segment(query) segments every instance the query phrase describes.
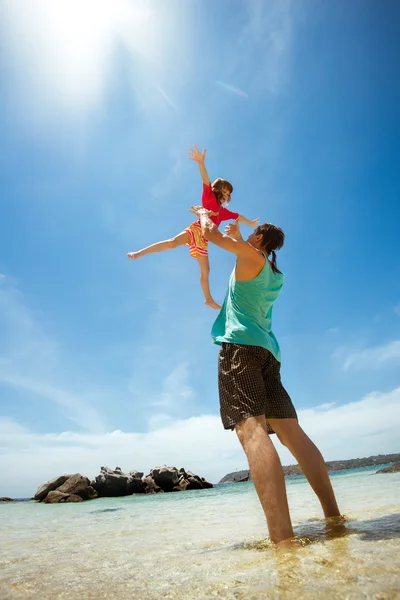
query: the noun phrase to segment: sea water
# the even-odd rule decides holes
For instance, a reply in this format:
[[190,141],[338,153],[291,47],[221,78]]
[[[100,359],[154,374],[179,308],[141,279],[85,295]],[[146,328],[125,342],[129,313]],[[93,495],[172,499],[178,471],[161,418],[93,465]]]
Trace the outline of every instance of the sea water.
[[371,599],[382,600],[400,598],[400,473],[378,474],[375,467],[334,473],[332,480],[340,508],[349,520],[341,525],[326,525],[318,501],[303,477],[287,478],[288,496],[295,533],[306,543],[303,548],[282,554],[276,552],[268,540],[265,521],[252,482],[227,484],[206,490],[154,495],[138,495],[67,504],[48,505],[31,502],[0,505],[1,535],[0,600],[38,598],[42,600],[103,599],[190,599],[211,598],[238,599]]

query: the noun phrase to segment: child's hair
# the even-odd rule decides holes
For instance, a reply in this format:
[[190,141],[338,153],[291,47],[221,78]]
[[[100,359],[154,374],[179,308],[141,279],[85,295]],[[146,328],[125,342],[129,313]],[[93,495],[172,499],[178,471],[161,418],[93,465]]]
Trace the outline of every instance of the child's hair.
[[255,235],[262,235],[263,239],[261,244],[261,248],[264,249],[268,256],[271,254],[272,256],[271,262],[272,264],[272,269],[275,273],[279,272],[276,262],[276,250],[278,250],[283,246],[285,237],[284,233],[282,229],[272,224],[268,223],[263,224],[258,226],[255,231]]
[[[222,188],[227,188],[232,195],[233,191],[233,187],[232,184],[228,181],[220,178],[217,178],[211,185],[213,191],[218,203],[220,204],[224,201],[222,193]],[[225,204],[229,204],[229,199]]]

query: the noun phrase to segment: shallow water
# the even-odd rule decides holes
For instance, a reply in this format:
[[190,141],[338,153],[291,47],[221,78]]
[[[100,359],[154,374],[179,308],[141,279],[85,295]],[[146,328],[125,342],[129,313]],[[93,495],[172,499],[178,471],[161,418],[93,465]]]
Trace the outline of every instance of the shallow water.
[[322,520],[319,505],[305,480],[301,477],[287,479],[289,500],[295,532],[308,544],[302,549],[278,556],[268,541],[265,521],[252,483],[229,484],[209,490],[97,500],[78,504],[44,505],[31,502],[0,505],[1,535],[0,580],[1,600],[39,598],[43,600],[101,599],[110,600],[171,598],[194,599],[204,598],[253,599],[373,598],[377,600],[400,598],[400,473],[376,475],[377,467],[333,474],[332,480],[341,510],[349,519],[344,525],[329,526]]

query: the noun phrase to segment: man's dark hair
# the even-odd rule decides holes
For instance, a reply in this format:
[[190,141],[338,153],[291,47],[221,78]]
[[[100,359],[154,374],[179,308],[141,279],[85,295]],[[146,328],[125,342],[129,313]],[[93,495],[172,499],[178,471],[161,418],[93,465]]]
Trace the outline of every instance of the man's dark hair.
[[271,257],[272,268],[274,272],[279,272],[276,262],[276,251],[280,249],[283,246],[285,237],[284,233],[282,229],[270,223],[265,223],[258,226],[255,231],[255,235],[262,235],[263,237],[261,244],[261,249],[265,251],[268,256],[271,254],[272,258]]

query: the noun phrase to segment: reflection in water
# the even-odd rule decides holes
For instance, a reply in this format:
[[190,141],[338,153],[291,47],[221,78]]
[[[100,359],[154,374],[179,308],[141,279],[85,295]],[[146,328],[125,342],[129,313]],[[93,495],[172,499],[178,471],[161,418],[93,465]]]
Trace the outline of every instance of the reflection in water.
[[252,483],[234,484],[209,490],[157,497],[113,498],[74,505],[44,505],[29,503],[0,506],[2,540],[0,561],[2,596],[10,600],[38,597],[42,600],[76,600],[78,590],[80,599],[157,600],[161,598],[176,600],[220,599],[241,600],[331,600],[339,598],[387,600],[400,598],[400,523],[399,490],[400,474],[391,474],[384,479],[367,470],[356,474],[336,475],[333,482],[340,506],[349,519],[326,520],[319,518],[320,508],[306,481],[287,485],[296,539],[303,547],[278,552],[268,539],[264,517]]

